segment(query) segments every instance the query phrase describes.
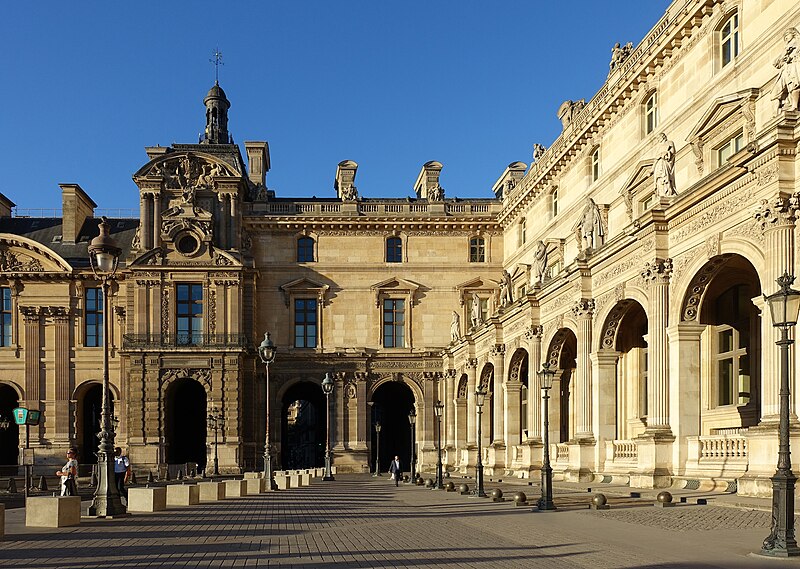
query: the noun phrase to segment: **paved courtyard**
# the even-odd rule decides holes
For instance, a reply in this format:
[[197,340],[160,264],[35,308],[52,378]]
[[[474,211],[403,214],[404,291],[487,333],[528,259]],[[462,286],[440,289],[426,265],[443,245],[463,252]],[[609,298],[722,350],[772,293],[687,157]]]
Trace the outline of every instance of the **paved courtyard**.
[[[663,509],[652,507],[650,500],[612,497],[610,511],[588,510],[589,494],[580,488],[559,488],[556,496],[559,512],[533,513],[530,507],[516,507],[511,500],[501,503],[407,485],[396,488],[386,477],[377,479],[364,475],[339,475],[334,483],[315,480],[311,487],[235,499],[112,520],[84,519],[79,527],[50,530],[25,528],[23,509],[7,510],[6,537],[0,544],[0,568],[78,568],[165,567],[188,568],[225,567],[458,567],[482,569],[497,568],[619,568],[800,567],[800,563],[748,557],[769,531],[769,513],[739,508],[685,504]],[[487,482],[488,491],[497,485]],[[528,488],[529,497],[537,490]]]

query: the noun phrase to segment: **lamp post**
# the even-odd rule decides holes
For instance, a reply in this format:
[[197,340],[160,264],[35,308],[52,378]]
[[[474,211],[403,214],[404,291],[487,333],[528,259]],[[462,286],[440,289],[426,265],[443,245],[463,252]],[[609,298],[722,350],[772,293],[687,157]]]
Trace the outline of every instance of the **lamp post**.
[[537,509],[543,511],[556,509],[553,499],[552,482],[552,469],[550,464],[549,447],[549,391],[552,387],[554,372],[550,370],[549,366],[546,362],[538,373],[540,379],[542,392],[542,398],[544,403],[543,414],[543,460],[541,472],[541,496],[537,503]]
[[277,353],[277,348],[271,340],[269,332],[265,332],[264,339],[258,348],[258,355],[264,365],[266,370],[265,381],[265,438],[263,464],[264,463],[263,477],[267,482],[266,487],[270,490],[276,490],[277,487],[274,481],[271,460],[270,421],[270,389],[269,368],[270,364],[274,361]]
[[380,434],[382,426],[380,422],[375,422],[376,440],[376,451],[375,466],[375,470],[374,477],[381,477],[379,463],[380,459],[379,454],[380,446]]
[[224,417],[217,407],[213,407],[207,418],[214,432],[214,447],[213,470],[213,476],[219,476],[218,442],[218,432],[224,423]]
[[444,408],[444,404],[440,401],[438,401],[434,406],[434,411],[437,421],[437,451],[436,482],[434,488],[439,489],[443,489],[443,469],[441,447],[441,420]]
[[767,556],[778,557],[792,557],[800,555],[795,537],[794,520],[794,497],[796,478],[791,469],[789,433],[789,346],[795,342],[789,338],[789,328],[795,326],[800,308],[800,292],[790,287],[796,278],[786,272],[776,280],[779,287],[778,292],[764,298],[769,305],[774,327],[779,327],[781,331],[780,339],[776,342],[780,350],[780,384],[779,447],[777,469],[771,480],[773,489],[771,532],[764,541],[760,553]]
[[408,415],[410,425],[411,437],[410,466],[410,482],[414,483],[416,477],[415,473],[416,455],[415,449],[416,443],[415,435],[416,413],[413,406]]
[[97,457],[98,461],[98,482],[93,501],[89,509],[89,515],[101,517],[119,516],[127,512],[122,503],[115,483],[114,466],[114,442],[115,434],[111,419],[109,377],[109,353],[110,309],[109,295],[110,283],[117,269],[121,250],[110,236],[110,227],[106,217],[102,217],[99,226],[99,235],[92,240],[88,247],[90,265],[95,276],[100,279],[103,299],[103,361],[102,384],[101,427]]
[[476,485],[475,496],[482,498],[487,497],[484,490],[483,468],[482,459],[482,409],[488,392],[480,386],[475,392],[478,429],[477,430],[477,440],[478,450],[476,466]]
[[331,465],[332,459],[330,445],[330,395],[332,394],[334,387],[334,382],[330,373],[328,372],[322,382],[322,388],[326,398],[326,441],[325,464],[325,473],[322,479],[324,481],[334,481],[335,479],[332,473]]

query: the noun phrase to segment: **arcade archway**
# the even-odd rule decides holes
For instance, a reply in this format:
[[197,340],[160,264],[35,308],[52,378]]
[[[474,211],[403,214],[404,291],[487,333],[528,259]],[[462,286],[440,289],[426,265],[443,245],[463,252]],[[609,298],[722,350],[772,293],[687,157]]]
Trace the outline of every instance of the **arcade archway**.
[[8,428],[4,430],[0,430],[0,474],[8,475],[17,473],[16,466],[19,460],[19,427],[14,421],[12,414],[12,410],[19,406],[19,396],[15,389],[9,385],[4,384],[0,384],[0,417],[8,420],[9,424]]
[[299,469],[323,466],[324,462],[326,425],[326,415],[325,398],[320,385],[309,381],[302,381],[291,386],[284,395],[281,402],[281,446],[280,463],[283,469]]
[[[77,420],[76,425],[76,440],[78,447],[78,461],[81,466],[96,464],[99,441],[98,436],[101,430],[102,396],[102,383],[93,381],[81,385],[76,391],[76,402],[77,406],[76,413]],[[114,406],[113,395],[111,393],[110,410],[113,421],[114,415]]]
[[[165,399],[165,424],[166,460],[168,464],[174,464],[197,463],[198,470],[205,470],[207,451],[206,447],[207,421],[207,401],[205,389],[198,381],[188,378],[183,378],[174,381],[166,390]],[[220,444],[224,437],[220,436]]]
[[[375,425],[377,421],[382,425],[380,436],[380,469],[385,472],[394,456],[398,455],[405,471],[409,471],[412,450],[411,439],[411,428],[409,420],[409,413],[414,407],[415,400],[412,390],[404,383],[400,381],[391,381],[380,385],[375,391],[372,398],[372,413],[371,430],[373,441],[371,452],[372,468],[374,472],[377,446],[375,442]],[[420,416],[417,420],[417,428],[420,429]]]

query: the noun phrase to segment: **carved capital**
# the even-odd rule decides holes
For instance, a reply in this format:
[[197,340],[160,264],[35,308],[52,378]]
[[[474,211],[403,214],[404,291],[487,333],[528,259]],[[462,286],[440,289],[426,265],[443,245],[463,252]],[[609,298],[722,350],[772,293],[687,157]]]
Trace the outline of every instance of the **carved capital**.
[[41,313],[47,317],[52,318],[54,322],[59,323],[69,323],[70,315],[70,311],[69,307],[57,306],[42,307]]
[[525,335],[525,340],[541,339],[543,332],[543,326],[539,325],[532,325],[526,330]]
[[506,348],[505,344],[496,344],[490,351],[490,355],[493,357],[497,356],[501,356],[505,354],[506,350]]
[[594,299],[581,299],[576,302],[572,309],[574,316],[578,318],[591,318],[595,310],[595,303]]
[[673,263],[671,258],[663,259],[656,258],[653,262],[646,262],[644,268],[640,275],[646,282],[655,283],[668,284],[672,274]]
[[800,205],[800,201],[797,194],[787,197],[779,194],[771,199],[763,199],[756,207],[754,214],[754,218],[760,223],[763,230],[784,226],[792,226],[796,219],[796,213]]
[[39,323],[41,311],[40,307],[36,306],[20,306],[20,312],[22,313],[24,322],[27,324]]
[[465,368],[472,369],[473,369],[477,368],[478,362],[477,358],[470,358],[466,360],[465,364]]
[[453,368],[448,368],[445,372],[445,376],[449,378],[455,378],[457,374],[457,370]]

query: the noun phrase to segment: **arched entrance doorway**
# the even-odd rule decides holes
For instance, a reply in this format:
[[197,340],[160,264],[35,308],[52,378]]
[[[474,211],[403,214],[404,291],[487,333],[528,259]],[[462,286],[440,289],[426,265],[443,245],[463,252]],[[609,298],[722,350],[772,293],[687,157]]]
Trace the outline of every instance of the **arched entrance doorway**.
[[[570,413],[571,403],[571,380],[576,369],[577,339],[574,333],[570,329],[562,328],[556,333],[551,342],[547,354],[547,359],[550,369],[556,372],[551,393],[552,401],[550,409],[551,440],[555,439],[562,443],[569,441],[570,437],[575,431],[574,422]],[[557,428],[557,432],[552,431]]]
[[9,422],[8,428],[0,431],[0,474],[7,475],[16,475],[19,456],[19,427],[15,422],[12,415],[12,410],[19,406],[19,396],[15,389],[9,385],[4,384],[0,384],[0,418],[5,419]]
[[[371,453],[373,472],[376,458],[375,429],[376,422],[380,422],[382,428],[380,434],[380,467],[383,472],[387,471],[391,460],[395,455],[399,456],[404,471],[408,472],[410,468],[412,447],[411,442],[411,428],[409,420],[409,413],[414,407],[414,395],[410,388],[401,381],[390,381],[379,386],[373,394],[371,433],[373,438]],[[422,425],[421,416],[417,416],[417,437]]]
[[324,461],[326,426],[326,416],[325,397],[319,384],[308,381],[302,381],[291,386],[283,396],[281,403],[281,441],[280,464],[285,469],[299,469],[323,466]]
[[[176,380],[167,388],[165,396],[165,429],[166,463],[171,464],[177,464],[196,463],[198,470],[205,470],[207,451],[206,445],[207,423],[207,401],[205,389],[198,381],[190,378],[182,378]],[[220,437],[221,443],[224,437]]]
[[510,439],[507,444],[520,444],[528,438],[530,397],[528,381],[529,371],[529,361],[528,352],[522,348],[518,348],[511,358],[508,388],[512,390],[519,388],[518,396],[509,399],[509,407],[507,411],[509,419],[508,430]]
[[[78,446],[78,460],[82,473],[85,472],[84,468],[97,463],[97,455],[99,442],[98,435],[101,430],[102,396],[102,383],[93,381],[80,386],[76,393],[77,407],[76,411],[77,421],[76,438]],[[110,409],[112,420],[114,420],[114,407],[113,394],[111,394]]]

